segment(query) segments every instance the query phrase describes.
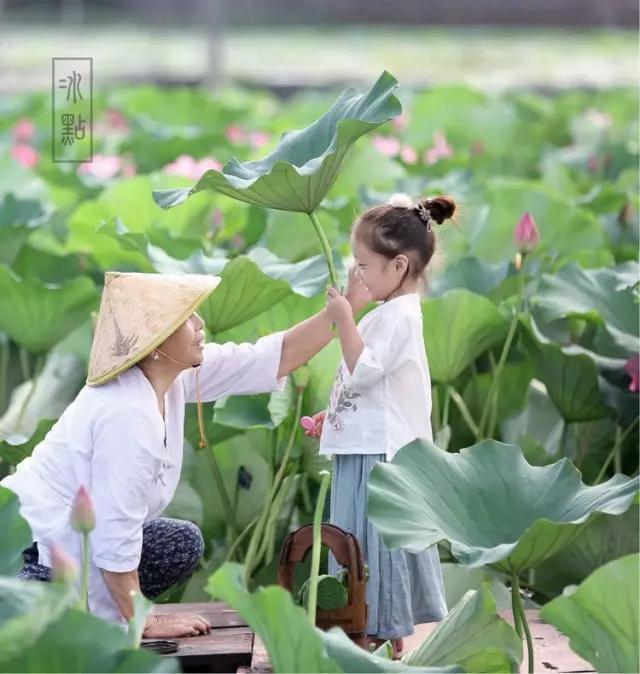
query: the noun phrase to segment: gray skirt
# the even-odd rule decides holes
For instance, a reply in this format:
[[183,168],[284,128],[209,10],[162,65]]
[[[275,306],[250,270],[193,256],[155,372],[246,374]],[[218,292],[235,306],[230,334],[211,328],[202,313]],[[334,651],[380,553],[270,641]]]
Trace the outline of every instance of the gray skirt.
[[[367,492],[366,487],[370,471],[377,463],[386,461],[385,454],[335,454],[333,461],[330,522],[353,534],[358,538],[365,561],[369,568],[369,578],[367,584],[367,603],[369,607],[367,634],[386,639],[398,638],[414,634],[414,624],[438,621],[444,618],[448,612],[439,557],[436,544],[417,555],[402,549],[390,551],[384,544],[373,525],[366,517]],[[329,553],[328,573],[335,576],[341,570],[333,555]]]

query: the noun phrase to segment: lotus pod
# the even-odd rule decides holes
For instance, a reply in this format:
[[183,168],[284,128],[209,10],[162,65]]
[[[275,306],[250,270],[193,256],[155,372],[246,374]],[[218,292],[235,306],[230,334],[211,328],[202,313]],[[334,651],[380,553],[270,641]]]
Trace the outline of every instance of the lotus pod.
[[[343,608],[347,605],[347,588],[341,583],[339,579],[332,575],[319,575],[318,580],[317,605],[320,610],[335,610]],[[307,607],[310,584],[310,579],[307,579],[300,589],[297,595],[297,600],[302,606]]]

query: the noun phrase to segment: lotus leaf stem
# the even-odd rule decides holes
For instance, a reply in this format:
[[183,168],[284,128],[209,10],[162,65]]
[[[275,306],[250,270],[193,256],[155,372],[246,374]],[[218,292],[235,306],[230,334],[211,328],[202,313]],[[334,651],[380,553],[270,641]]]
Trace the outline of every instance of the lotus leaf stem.
[[314,515],[313,526],[313,542],[309,592],[308,609],[308,614],[314,626],[316,622],[317,593],[318,587],[318,579],[320,563],[321,543],[321,532],[322,518],[326,496],[330,481],[332,475],[327,471],[321,471],[322,475],[322,481],[320,487]]
[[331,284],[338,289],[338,279],[333,262],[333,258],[329,243],[315,212],[313,211],[308,214],[319,238],[322,249],[327,262]]

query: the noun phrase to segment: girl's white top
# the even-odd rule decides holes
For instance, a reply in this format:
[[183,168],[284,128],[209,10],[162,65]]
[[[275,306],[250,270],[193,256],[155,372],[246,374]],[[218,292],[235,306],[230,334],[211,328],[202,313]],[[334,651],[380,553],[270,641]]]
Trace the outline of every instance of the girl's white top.
[[[159,516],[172,499],[180,477],[183,453],[185,403],[196,401],[195,370],[191,368],[180,373],[165,395],[165,418],[160,413],[156,394],[148,379],[136,365],[99,387],[85,386],[29,457],[19,464],[15,473],[0,482],[19,496],[21,514],[30,525],[39,553],[39,563],[51,566],[50,545],[56,544],[69,554],[81,569],[81,535],[70,527],[70,516],[74,498],[81,485],[88,487],[95,507],[96,526],[90,535],[91,560],[89,602],[91,612],[103,618],[122,622],[123,618],[103,579],[100,569],[115,572],[128,572],[138,568],[141,555],[143,523]],[[205,402],[234,394],[248,394],[280,390],[285,386],[286,378],[277,379],[284,331],[260,338],[255,344],[206,343],[199,376],[201,400]]]
[[419,293],[409,293],[384,302],[363,317],[357,327],[365,345],[351,374],[343,358],[340,364],[323,425],[320,441],[320,454],[385,454],[390,461],[399,449],[419,436],[432,441],[431,414],[431,383],[423,336],[423,323]]

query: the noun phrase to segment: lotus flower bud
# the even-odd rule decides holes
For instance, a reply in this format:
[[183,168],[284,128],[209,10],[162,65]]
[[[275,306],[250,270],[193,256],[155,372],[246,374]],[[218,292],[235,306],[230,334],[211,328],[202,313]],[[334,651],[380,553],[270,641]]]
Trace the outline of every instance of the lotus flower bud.
[[58,546],[54,544],[50,549],[53,580],[67,584],[71,584],[75,582],[77,575],[77,567],[73,559]]
[[92,500],[89,493],[85,487],[81,486],[76,496],[71,513],[71,523],[73,528],[77,531],[84,533],[88,533],[95,528],[95,514]]
[[519,252],[523,254],[531,252],[538,246],[540,237],[535,221],[532,215],[527,212],[522,217],[515,228],[514,235],[514,241]]

